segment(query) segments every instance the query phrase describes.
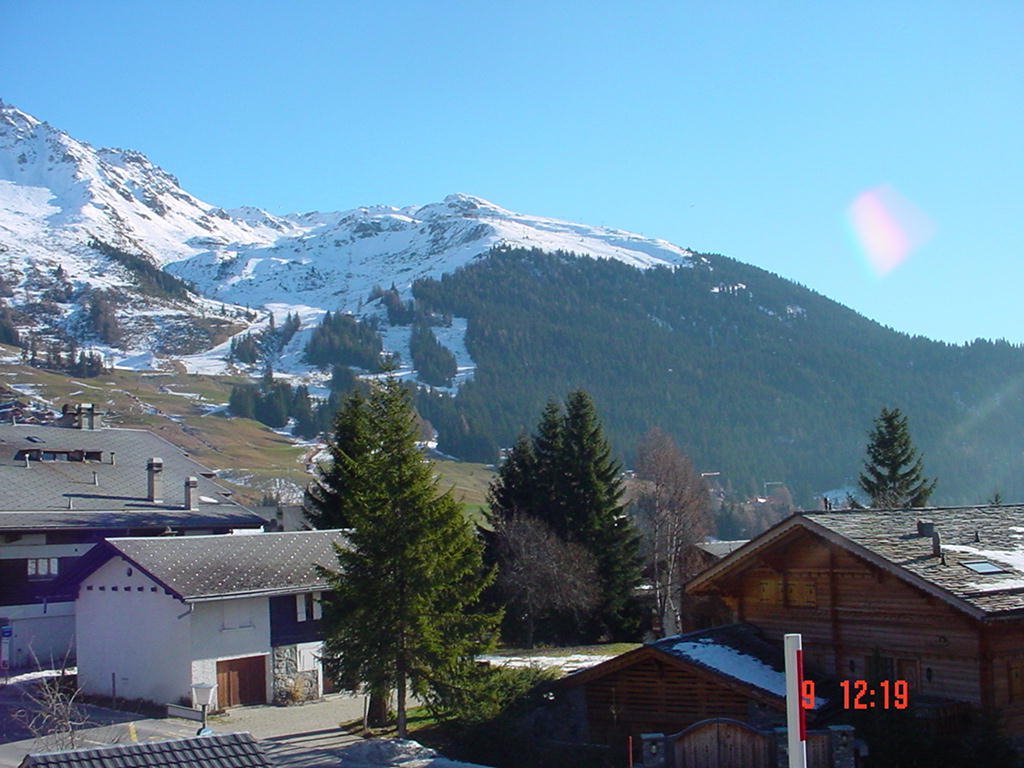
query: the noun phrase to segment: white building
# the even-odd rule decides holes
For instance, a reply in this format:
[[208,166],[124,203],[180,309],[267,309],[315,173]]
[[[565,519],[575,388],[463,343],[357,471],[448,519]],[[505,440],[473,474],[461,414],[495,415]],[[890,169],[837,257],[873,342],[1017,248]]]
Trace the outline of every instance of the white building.
[[271,702],[285,703],[316,698],[331,689],[320,664],[321,634],[321,595],[328,585],[317,566],[336,567],[335,545],[345,541],[338,530],[244,535],[108,539],[88,554],[73,577],[78,589],[75,603],[78,683],[86,693],[165,703],[191,702],[192,683],[217,683],[219,707]]
[[186,533],[207,534],[260,528],[265,521],[230,499],[231,492],[214,482],[215,472],[191,459],[185,451],[145,430],[102,428],[92,405],[81,405],[74,411],[66,410],[64,425],[0,424],[0,670],[31,666],[35,658],[47,665],[74,654],[74,598],[60,589],[61,577],[98,542],[110,536],[149,536]]

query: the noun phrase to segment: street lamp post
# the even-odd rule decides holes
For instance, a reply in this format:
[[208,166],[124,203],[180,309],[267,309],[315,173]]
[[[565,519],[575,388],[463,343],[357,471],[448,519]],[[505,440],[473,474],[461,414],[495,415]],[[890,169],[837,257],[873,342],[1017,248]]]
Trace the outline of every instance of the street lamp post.
[[194,702],[200,706],[202,713],[202,725],[201,732],[207,730],[207,716],[208,708],[212,706],[217,685],[209,683],[201,683],[193,683],[191,687],[192,690]]

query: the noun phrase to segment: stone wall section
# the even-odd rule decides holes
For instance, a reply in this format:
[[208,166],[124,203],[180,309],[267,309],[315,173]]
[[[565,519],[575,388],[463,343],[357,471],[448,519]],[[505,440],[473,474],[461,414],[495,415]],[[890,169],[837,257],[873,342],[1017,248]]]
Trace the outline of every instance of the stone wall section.
[[299,651],[296,645],[275,646],[272,651],[273,702],[279,705],[287,705],[316,700],[320,697],[318,674],[317,670],[299,671]]

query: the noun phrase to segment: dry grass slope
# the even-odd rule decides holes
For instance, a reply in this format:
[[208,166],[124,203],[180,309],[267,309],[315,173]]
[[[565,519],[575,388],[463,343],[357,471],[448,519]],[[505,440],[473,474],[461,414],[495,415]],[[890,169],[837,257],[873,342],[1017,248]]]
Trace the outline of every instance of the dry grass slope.
[[[196,460],[220,472],[221,481],[233,489],[242,504],[257,504],[266,492],[271,494],[282,488],[303,489],[310,477],[306,467],[318,448],[299,445],[253,420],[227,417],[224,410],[233,384],[240,382],[241,378],[198,375],[179,372],[135,372],[118,370],[87,380],[20,364],[18,350],[0,344],[0,398],[29,395],[58,409],[62,403],[93,402],[104,414],[105,423],[113,426],[149,429],[189,453]],[[435,464],[443,488],[453,487],[455,495],[466,507],[468,515],[475,517],[484,503],[492,470],[482,465],[440,459]]]

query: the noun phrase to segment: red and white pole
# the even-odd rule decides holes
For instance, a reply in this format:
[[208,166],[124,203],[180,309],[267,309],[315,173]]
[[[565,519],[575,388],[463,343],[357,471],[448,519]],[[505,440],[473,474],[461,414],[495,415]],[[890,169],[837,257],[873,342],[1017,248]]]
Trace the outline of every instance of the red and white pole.
[[786,690],[787,718],[787,733],[789,768],[806,768],[806,711],[802,705],[803,669],[802,636],[798,634],[785,634],[784,639]]

